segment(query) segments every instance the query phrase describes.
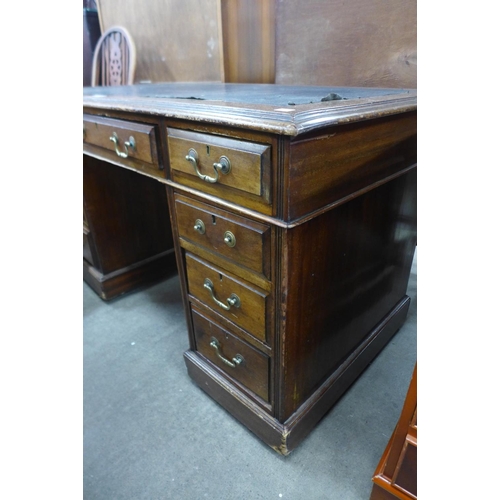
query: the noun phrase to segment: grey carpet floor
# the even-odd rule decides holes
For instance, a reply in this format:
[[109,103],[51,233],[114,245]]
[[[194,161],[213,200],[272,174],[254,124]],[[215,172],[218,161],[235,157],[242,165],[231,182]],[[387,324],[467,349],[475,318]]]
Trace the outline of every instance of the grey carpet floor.
[[300,446],[287,457],[282,457],[264,444],[196,386],[189,378],[183,360],[183,352],[189,347],[178,277],[174,276],[158,284],[105,303],[84,283],[84,338],[83,342],[84,384],[83,482],[85,500],[137,500],[141,499],[210,500],[257,499],[310,500],[369,500],[372,485],[371,478],[399,417],[417,356],[417,264],[415,255],[408,291],[412,300],[407,321],[382,352]]

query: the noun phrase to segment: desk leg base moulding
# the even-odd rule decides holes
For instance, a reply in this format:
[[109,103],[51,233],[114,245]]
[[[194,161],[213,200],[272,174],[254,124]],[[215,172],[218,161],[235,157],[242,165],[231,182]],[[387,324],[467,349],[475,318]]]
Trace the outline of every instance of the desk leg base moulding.
[[121,269],[105,275],[100,272],[84,259],[83,262],[83,277],[85,282],[104,300],[109,300],[127,292],[138,289],[139,287],[149,285],[159,281],[177,272],[174,252],[173,249],[152,258],[147,259],[134,265]]
[[394,335],[405,321],[409,308],[410,298],[406,296],[394,308],[376,327],[349,357],[311,396],[285,423],[281,423],[263,410],[242,392],[220,375],[204,358],[193,351],[187,351],[184,356],[189,375],[196,383],[201,388],[264,442],[282,455],[288,455],[312,430],[321,419],[332,407]]

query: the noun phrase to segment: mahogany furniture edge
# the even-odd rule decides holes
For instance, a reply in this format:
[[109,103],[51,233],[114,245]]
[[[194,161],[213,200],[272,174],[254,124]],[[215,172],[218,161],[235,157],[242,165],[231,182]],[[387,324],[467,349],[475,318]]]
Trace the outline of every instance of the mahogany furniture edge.
[[181,191],[198,197],[211,202],[217,202],[218,205],[228,208],[242,215],[249,216],[261,221],[270,223],[285,229],[291,229],[312,219],[317,216],[345,203],[403,175],[418,167],[416,163],[396,173],[385,177],[379,181],[373,183],[365,187],[319,209],[290,221],[285,221],[271,216],[267,216],[258,212],[215,197],[187,187],[171,180],[155,179],[173,188],[177,191]]
[[[370,500],[417,500],[416,488],[417,480],[416,474],[417,470],[416,456],[417,444],[416,414],[417,410],[417,364],[416,362],[412,376],[399,419],[390,438],[372,477],[373,485]],[[415,455],[411,455],[405,464],[410,465],[411,474],[406,474],[416,491],[410,491],[398,483],[398,478],[408,446],[415,450]]]
[[163,252],[158,255],[110,273],[104,274],[99,271],[84,259],[83,262],[83,273],[84,279],[91,288],[104,300],[110,300],[128,291],[137,289],[139,287],[155,283],[176,272],[174,253],[174,249]]
[[131,96],[125,97],[103,94],[94,95],[84,93],[83,100],[84,109],[98,109],[102,111],[136,113],[197,122],[204,122],[216,125],[223,125],[290,136],[297,136],[327,126],[351,123],[413,111],[417,110],[417,98],[415,89],[410,89],[405,93],[369,98],[351,99],[283,107],[264,105],[243,105],[237,103],[194,99],[194,104],[190,99],[154,98],[147,98],[139,96]]
[[[154,179],[165,186],[190,347],[184,356],[189,376],[224,408],[278,453],[288,455],[306,436],[370,363],[405,321],[410,302],[406,289],[416,238],[416,91],[374,92],[372,97],[325,100],[311,104],[269,104],[269,94],[244,85],[234,91],[240,100],[215,101],[218,87],[206,84],[206,99],[195,93],[204,87],[186,85],[185,97],[171,98],[160,93],[179,87],[156,86],[87,92],[84,96],[85,110],[105,123],[114,119],[153,122],[159,127],[156,136],[160,172],[143,167],[132,158],[115,161],[113,154],[84,144],[85,153]],[[242,228],[257,227],[258,222],[271,239],[247,240]],[[250,247],[266,259],[248,268]],[[221,170],[229,157],[245,167]],[[225,246],[234,247],[235,234],[237,243],[249,242],[249,247],[238,247],[229,254]],[[253,386],[252,370],[259,370],[258,385]],[[176,203],[176,195],[182,195],[184,206]],[[280,88],[275,87],[275,98],[282,98]],[[248,173],[256,170],[255,179],[248,181]]]

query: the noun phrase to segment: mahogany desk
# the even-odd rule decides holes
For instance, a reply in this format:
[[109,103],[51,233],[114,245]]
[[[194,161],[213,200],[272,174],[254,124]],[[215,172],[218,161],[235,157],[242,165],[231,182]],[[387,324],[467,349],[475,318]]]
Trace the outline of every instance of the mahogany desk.
[[369,89],[233,84],[189,84],[176,83],[84,89],[84,154],[151,177],[166,186],[175,250],[191,347],[184,355],[189,375],[199,386],[277,452],[287,455],[326,413],[404,322],[410,304],[406,291],[416,240],[416,91],[400,89]]

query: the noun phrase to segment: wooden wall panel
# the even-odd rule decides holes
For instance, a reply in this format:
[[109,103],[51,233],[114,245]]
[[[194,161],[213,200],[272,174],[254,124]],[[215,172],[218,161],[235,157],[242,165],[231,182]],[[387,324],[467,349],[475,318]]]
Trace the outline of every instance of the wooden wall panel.
[[226,82],[239,83],[274,83],[275,79],[275,0],[221,0],[221,11],[223,38],[225,76]]
[[98,6],[102,32],[111,27],[117,25],[125,27],[134,39],[137,51],[137,62],[135,83],[142,81],[160,82],[173,81],[224,81],[224,72],[220,15],[220,0],[98,0]]
[[396,87],[416,88],[417,82],[417,0],[276,0],[276,84],[292,84]]

